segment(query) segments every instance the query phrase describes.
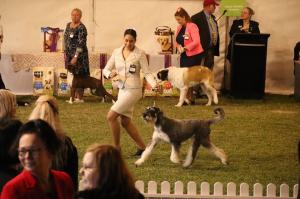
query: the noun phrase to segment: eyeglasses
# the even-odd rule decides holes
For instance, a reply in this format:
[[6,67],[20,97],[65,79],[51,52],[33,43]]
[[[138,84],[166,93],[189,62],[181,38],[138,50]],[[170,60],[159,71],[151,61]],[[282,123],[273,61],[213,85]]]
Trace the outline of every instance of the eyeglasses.
[[38,156],[40,152],[43,148],[37,148],[27,149],[21,148],[23,149],[18,149],[18,153],[19,157],[25,157],[27,153],[28,152],[30,156],[35,157],[37,157]]

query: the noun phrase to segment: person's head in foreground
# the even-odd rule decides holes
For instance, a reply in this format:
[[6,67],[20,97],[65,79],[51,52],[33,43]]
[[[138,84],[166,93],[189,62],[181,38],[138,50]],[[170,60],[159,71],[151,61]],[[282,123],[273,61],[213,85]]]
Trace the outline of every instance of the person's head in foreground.
[[87,196],[93,198],[101,197],[102,198],[126,198],[130,199],[143,198],[143,197],[134,186],[134,182],[133,178],[128,169],[121,155],[120,151],[111,145],[106,145],[94,144],[89,147],[83,157],[82,167],[79,172],[81,177],[79,189],[82,191],[78,193],[78,198],[86,198],[83,196]]

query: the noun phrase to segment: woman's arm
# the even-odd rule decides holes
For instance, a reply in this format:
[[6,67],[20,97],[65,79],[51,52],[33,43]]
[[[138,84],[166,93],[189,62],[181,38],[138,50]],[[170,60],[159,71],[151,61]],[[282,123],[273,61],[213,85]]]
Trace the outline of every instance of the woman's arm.
[[106,65],[104,69],[103,68],[103,73],[104,77],[109,78],[111,78],[111,76],[110,76],[112,72],[112,71],[115,67],[115,52],[114,50]]
[[80,25],[78,34],[78,45],[76,46],[76,50],[75,54],[78,56],[83,50],[83,49],[86,45],[87,37],[87,32],[86,28],[82,25]]

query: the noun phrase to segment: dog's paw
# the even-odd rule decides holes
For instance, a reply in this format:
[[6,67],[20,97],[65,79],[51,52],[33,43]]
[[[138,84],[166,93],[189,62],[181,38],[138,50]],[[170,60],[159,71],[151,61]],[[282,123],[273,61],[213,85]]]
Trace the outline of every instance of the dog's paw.
[[136,167],[141,166],[143,164],[143,160],[141,158],[139,159],[134,163]]
[[72,104],[73,104],[73,101],[71,100],[66,100],[67,103]]
[[190,100],[186,99],[184,101],[187,105],[191,105],[191,104]]
[[191,166],[191,163],[185,162],[182,166],[184,167],[182,168],[187,168]]
[[221,163],[225,165],[228,165],[228,160],[226,159],[221,159]]
[[180,163],[180,159],[176,158],[170,157],[171,162],[176,163],[174,164],[179,164]]
[[174,106],[176,107],[182,107],[182,104],[179,103]]
[[204,106],[211,106],[211,103],[208,103]]

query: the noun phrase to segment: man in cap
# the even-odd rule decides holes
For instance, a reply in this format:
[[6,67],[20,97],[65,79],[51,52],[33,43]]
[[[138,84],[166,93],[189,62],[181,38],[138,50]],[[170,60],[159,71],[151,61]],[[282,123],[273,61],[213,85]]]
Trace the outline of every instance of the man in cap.
[[212,71],[214,64],[214,56],[219,56],[219,33],[217,23],[213,14],[215,12],[216,6],[219,6],[219,3],[214,0],[204,0],[203,3],[203,10],[200,12],[196,14],[191,17],[193,23],[195,23],[198,27],[200,36],[201,44],[204,50],[204,63],[203,65],[211,69]]

